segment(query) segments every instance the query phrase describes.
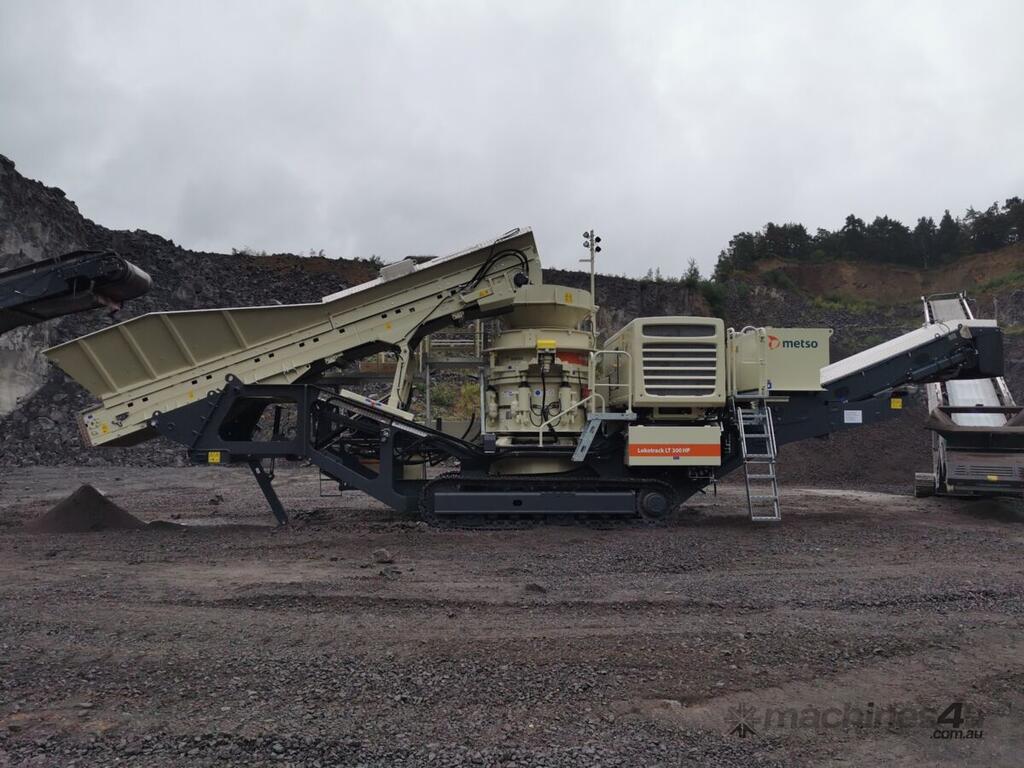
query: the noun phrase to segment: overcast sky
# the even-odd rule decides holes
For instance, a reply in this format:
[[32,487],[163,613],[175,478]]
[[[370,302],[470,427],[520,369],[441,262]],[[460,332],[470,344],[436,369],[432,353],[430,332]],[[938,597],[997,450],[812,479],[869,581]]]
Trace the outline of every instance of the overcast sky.
[[1024,194],[1024,2],[616,2],[385,2],[121,2],[5,0],[0,5],[0,148],[25,174],[64,189],[88,217],[111,228],[146,229],[196,249],[324,250],[334,257],[443,253],[522,225],[534,226],[544,263],[571,267],[583,254],[581,231],[595,225],[606,241],[600,271],[639,275],[652,266],[679,275],[692,255],[707,273],[732,234],[774,221],[838,228],[847,213],[895,215],[905,221]]

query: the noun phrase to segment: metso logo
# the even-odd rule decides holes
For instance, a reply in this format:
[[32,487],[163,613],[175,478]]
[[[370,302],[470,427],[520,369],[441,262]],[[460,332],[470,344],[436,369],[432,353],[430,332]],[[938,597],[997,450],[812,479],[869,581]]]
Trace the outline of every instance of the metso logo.
[[778,337],[773,335],[768,335],[768,348],[772,351],[781,347],[785,349],[814,349],[819,347],[819,341],[811,339],[791,339],[783,340]]

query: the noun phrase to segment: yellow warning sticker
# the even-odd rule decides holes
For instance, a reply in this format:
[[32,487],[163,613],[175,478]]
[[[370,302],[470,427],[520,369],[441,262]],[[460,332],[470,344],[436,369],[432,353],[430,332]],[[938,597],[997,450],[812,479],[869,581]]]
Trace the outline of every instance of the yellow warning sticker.
[[573,298],[572,293],[567,291],[564,295],[564,302],[567,304],[572,304],[573,302]]
[[209,451],[207,456],[208,464],[221,464],[221,451]]
[[101,423],[100,428],[101,433],[105,435],[109,433],[110,429],[108,424],[104,422],[105,423]]
[[986,479],[991,482],[998,482],[999,479],[997,475],[991,475],[991,474],[986,476]]
[[556,341],[552,339],[538,339],[536,345],[537,349],[556,349],[557,345]]
[[896,410],[902,409],[903,405],[902,402],[902,398],[896,397],[890,398],[890,408]]

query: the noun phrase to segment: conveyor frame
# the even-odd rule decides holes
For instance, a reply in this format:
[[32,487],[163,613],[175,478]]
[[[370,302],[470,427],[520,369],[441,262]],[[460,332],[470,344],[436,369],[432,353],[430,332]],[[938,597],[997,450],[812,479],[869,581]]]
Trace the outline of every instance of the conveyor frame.
[[18,327],[35,324],[69,314],[103,308],[116,312],[127,301],[143,296],[152,285],[149,275],[115,252],[107,250],[78,250],[57,257],[33,262],[16,268],[0,271],[0,334]]

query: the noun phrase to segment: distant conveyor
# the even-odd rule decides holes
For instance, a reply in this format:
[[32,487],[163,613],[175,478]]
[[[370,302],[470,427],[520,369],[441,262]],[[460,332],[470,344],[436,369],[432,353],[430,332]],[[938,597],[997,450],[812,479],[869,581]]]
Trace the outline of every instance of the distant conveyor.
[[149,275],[113,251],[83,250],[44,260],[0,272],[0,333],[69,314],[102,308],[117,310],[127,301],[145,294],[152,284]]
[[[987,496],[1024,494],[1024,415],[1021,407],[1017,406],[1002,375],[989,378],[951,380],[929,384],[927,388],[929,415],[926,426],[933,431],[933,473],[918,473],[915,479],[915,491],[919,495]],[[964,293],[934,295],[922,298],[926,322],[954,325],[975,319]]]

